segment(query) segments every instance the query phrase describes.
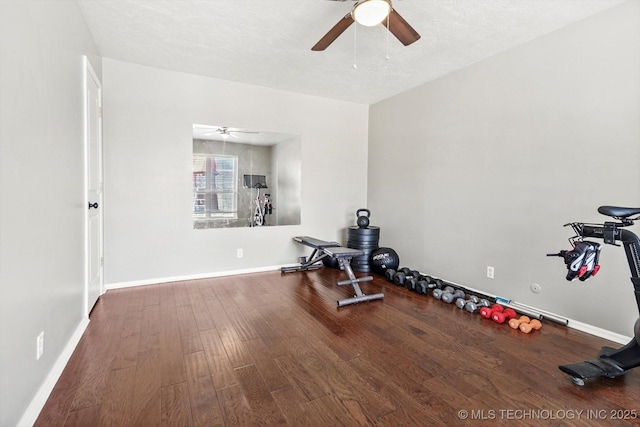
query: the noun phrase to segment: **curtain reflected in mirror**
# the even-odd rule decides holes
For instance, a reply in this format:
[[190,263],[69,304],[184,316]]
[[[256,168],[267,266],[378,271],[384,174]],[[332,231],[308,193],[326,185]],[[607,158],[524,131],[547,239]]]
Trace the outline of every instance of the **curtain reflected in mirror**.
[[300,224],[301,184],[301,137],[297,135],[218,126],[193,124],[193,203],[192,207],[193,223],[195,229],[239,227],[262,227]]

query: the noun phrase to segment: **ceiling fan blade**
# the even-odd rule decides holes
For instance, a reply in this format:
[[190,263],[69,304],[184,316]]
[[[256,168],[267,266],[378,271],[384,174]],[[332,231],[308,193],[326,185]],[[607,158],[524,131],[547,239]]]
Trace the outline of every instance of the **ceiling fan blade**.
[[386,19],[382,22],[389,30],[403,45],[407,46],[417,41],[421,37],[409,23],[394,10],[392,10],[388,18],[388,22]]
[[253,134],[258,134],[261,132],[254,131],[236,130],[229,130],[229,133],[236,133]]
[[320,51],[324,50],[340,36],[354,21],[350,13],[346,15],[332,28],[312,47],[311,51]]

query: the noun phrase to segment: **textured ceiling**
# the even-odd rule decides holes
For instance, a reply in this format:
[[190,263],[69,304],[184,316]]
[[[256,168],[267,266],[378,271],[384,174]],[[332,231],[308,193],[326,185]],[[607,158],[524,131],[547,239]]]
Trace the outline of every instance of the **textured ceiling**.
[[353,1],[307,0],[78,0],[102,56],[144,65],[365,104],[370,104],[430,81],[620,3],[625,0],[395,0],[393,6],[423,37],[406,48],[382,26],[373,27],[351,26],[324,52],[311,52],[311,47],[352,8]]

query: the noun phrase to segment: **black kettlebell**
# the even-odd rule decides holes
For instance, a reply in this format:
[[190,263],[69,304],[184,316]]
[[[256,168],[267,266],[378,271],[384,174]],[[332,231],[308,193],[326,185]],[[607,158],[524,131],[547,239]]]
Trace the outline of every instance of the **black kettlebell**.
[[[369,219],[370,215],[370,211],[368,209],[362,208],[363,209],[358,209],[356,212],[357,219],[356,223],[359,228],[366,228],[368,227],[370,223]],[[359,214],[362,212],[366,212],[366,216],[362,215]]]

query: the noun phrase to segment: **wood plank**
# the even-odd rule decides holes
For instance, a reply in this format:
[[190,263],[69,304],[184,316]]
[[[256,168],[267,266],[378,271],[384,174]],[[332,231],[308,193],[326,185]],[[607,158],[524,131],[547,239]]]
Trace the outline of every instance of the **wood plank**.
[[145,292],[142,294],[144,299],[143,306],[148,307],[146,306],[160,305],[160,289],[158,285],[146,285],[145,288]]
[[159,350],[140,352],[138,359],[135,375],[130,424],[132,426],[160,425],[161,421],[161,369],[160,354]]
[[246,426],[253,425],[265,425],[263,424],[259,424],[259,420],[254,417],[248,402],[243,393],[242,387],[238,384],[217,391],[219,400],[223,411],[224,420],[226,425]]
[[253,416],[265,425],[281,425],[287,423],[278,406],[272,396],[266,384],[260,375],[255,365],[249,365],[235,369],[237,375],[245,397],[251,409]]
[[253,362],[256,368],[259,372],[265,383],[270,391],[279,390],[277,389],[289,387],[290,383],[277,364],[266,346],[261,339],[253,339],[255,340],[246,341],[245,344],[248,350],[252,355]]
[[143,307],[143,314],[140,333],[139,351],[142,352],[160,350],[160,344],[161,320],[160,311],[160,305],[156,304]]
[[191,305],[194,316],[197,326],[197,330],[205,330],[215,328],[215,324],[209,313],[208,307],[205,301],[201,298],[195,301],[192,301]]
[[313,420],[313,425],[336,426],[340,425],[349,426],[369,426],[371,425],[363,414],[359,413],[354,414],[346,410],[342,403],[334,396],[330,395],[325,395],[304,404],[305,410],[308,414],[309,419]]
[[[40,413],[34,425],[38,427],[43,426],[60,426],[64,425],[65,420],[72,410],[72,405],[78,389],[80,385],[79,379],[84,371],[83,367],[86,366],[87,340],[83,337],[72,355]],[[94,408],[99,405],[93,405]]]
[[224,421],[217,397],[215,389],[212,382],[205,353],[201,351],[187,354],[185,358],[187,377],[193,421],[193,425],[198,426],[220,426],[224,425]]
[[111,364],[115,355],[114,351],[117,347],[119,341],[121,326],[124,320],[124,316],[116,316],[111,321],[102,323],[99,328],[95,328],[88,334],[86,334],[87,340],[84,348],[86,352],[83,358],[83,362],[82,366],[77,366],[79,383],[73,403],[70,409],[73,411],[78,409],[101,404],[107,389],[107,380],[111,370]]
[[67,418],[64,423],[64,425],[69,426],[85,426],[98,425],[99,416],[101,407],[101,405],[95,405],[89,407],[81,408],[77,410],[70,412]]
[[177,318],[176,307],[169,305],[165,310],[161,310],[160,352],[161,360],[161,377],[163,386],[182,383],[186,380],[184,368],[184,359],[178,322]]
[[322,380],[308,371],[297,361],[295,357],[289,356],[280,356],[275,359],[278,366],[287,377],[290,383],[296,386],[306,398],[309,401],[323,396],[329,393],[330,390],[328,390],[322,386]]
[[252,326],[244,317],[241,310],[233,307],[225,307],[225,312],[227,315],[227,321],[234,329],[240,341],[245,341],[257,338],[258,334]]
[[140,341],[140,334],[132,335],[121,336],[120,342],[117,342],[113,360],[111,364],[111,369],[120,369],[130,367],[135,367],[137,363],[138,352]]
[[[393,426],[398,425],[447,425],[436,418],[425,408],[423,404],[416,399],[415,392],[418,387],[423,388],[413,380],[408,381],[393,377],[390,377],[381,369],[382,364],[369,361],[364,356],[350,360],[349,363],[360,375],[368,380],[375,388],[380,390],[394,405],[396,410],[388,413],[380,418],[382,425],[389,425]],[[388,379],[393,378],[392,382]]]
[[188,305],[179,305],[176,310],[180,333],[180,337],[184,354],[186,354],[203,350],[203,349],[195,317],[190,304]]
[[201,340],[203,344],[203,349],[208,365],[214,388],[219,389],[225,388],[238,383],[235,373],[232,368],[221,340],[216,329],[211,329],[200,331]]
[[189,288],[193,282],[178,281],[173,283],[172,286],[174,290],[176,302],[176,307],[184,306],[186,305],[190,305],[191,302],[189,296]]
[[100,406],[100,411],[98,417],[98,425],[107,425],[120,426],[128,424],[130,417],[132,406],[132,396],[134,387],[135,367],[130,367],[117,370],[112,370],[108,380],[108,387],[103,401]]
[[217,328],[217,330],[224,348],[230,364],[234,368],[243,366],[254,363],[251,352],[249,348],[243,340],[239,337],[236,329],[232,325],[228,324]]
[[187,382],[167,386],[161,388],[161,425],[168,426],[189,426],[193,425],[191,413],[189,392]]
[[307,398],[302,394],[298,388],[292,387],[282,388],[271,393],[274,400],[280,409],[283,415],[286,419],[289,425],[296,426],[310,425],[311,416],[308,410],[304,404],[308,402]]

